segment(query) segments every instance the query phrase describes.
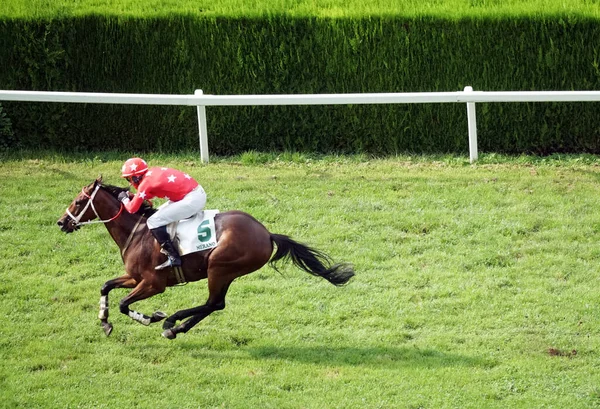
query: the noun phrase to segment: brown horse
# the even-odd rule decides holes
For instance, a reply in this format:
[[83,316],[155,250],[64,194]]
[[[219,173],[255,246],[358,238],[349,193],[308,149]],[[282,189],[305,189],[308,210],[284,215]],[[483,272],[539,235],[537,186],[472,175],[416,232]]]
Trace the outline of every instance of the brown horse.
[[[119,193],[129,189],[103,184],[100,177],[80,192],[57,223],[65,233],[70,233],[87,223],[103,223],[120,250],[126,273],[122,276],[108,281],[101,287],[100,310],[99,317],[106,336],[111,334],[113,326],[108,321],[108,293],[115,288],[134,288],[119,304],[120,312],[145,325],[165,319],[162,336],[173,340],[179,332],[185,333],[211,313],[225,308],[225,297],[229,287],[236,278],[258,270],[268,262],[273,268],[277,269],[274,263],[282,259],[290,259],[296,266],[313,275],[320,276],[338,287],[345,284],[355,275],[352,266],[344,263],[332,265],[331,260],[327,255],[295,241],[284,235],[272,234],[259,222],[248,214],[240,211],[232,211],[216,214],[215,223],[218,246],[212,249],[186,255],[182,258],[183,264],[179,272],[173,269],[155,270],[155,266],[165,261],[166,256],[161,253],[159,245],[146,226],[146,219],[155,211],[148,202],[134,215],[125,211],[117,198]],[[150,317],[129,309],[131,304],[163,292],[168,287],[185,282],[194,282],[205,278],[208,280],[209,295],[206,304],[197,307],[179,311],[167,318],[167,314],[157,311]],[[188,319],[176,326],[177,321]],[[277,250],[273,255],[274,244]]]

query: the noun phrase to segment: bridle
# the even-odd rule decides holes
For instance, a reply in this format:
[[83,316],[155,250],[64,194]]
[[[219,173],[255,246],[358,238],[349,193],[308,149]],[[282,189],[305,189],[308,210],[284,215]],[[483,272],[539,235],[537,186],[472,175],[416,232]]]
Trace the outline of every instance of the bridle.
[[[120,205],[119,212],[113,217],[109,219],[102,221],[93,203],[95,196],[101,186],[100,184],[96,184],[95,188],[91,195],[89,195],[84,191],[85,187],[81,189],[83,195],[88,198],[88,202],[78,216],[74,216],[67,207],[66,211],[67,215],[73,219],[75,226],[80,226],[89,224],[102,223],[106,223],[110,222],[114,220],[120,216],[123,210],[123,204]],[[80,222],[81,218],[86,212],[90,206],[99,220],[89,220],[85,222]]]

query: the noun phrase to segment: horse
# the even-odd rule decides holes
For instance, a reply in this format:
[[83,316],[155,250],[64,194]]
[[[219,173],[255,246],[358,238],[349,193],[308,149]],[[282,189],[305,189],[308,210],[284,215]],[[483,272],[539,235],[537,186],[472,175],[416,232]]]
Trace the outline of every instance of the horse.
[[[63,232],[71,233],[86,224],[103,223],[119,248],[126,274],[105,282],[100,291],[100,305],[99,318],[106,337],[112,333],[113,326],[108,320],[108,298],[110,291],[116,288],[134,289],[119,302],[119,311],[145,326],[164,320],[162,336],[168,339],[175,339],[178,333],[185,333],[212,313],[225,308],[225,297],[230,286],[235,279],[258,270],[267,263],[277,271],[277,261],[289,261],[302,270],[315,276],[319,276],[336,286],[344,286],[355,274],[353,266],[347,263],[334,263],[327,254],[296,241],[285,235],[270,233],[265,226],[249,214],[238,210],[217,213],[215,217],[216,247],[183,256],[181,269],[168,268],[164,270],[155,270],[155,266],[165,261],[167,257],[160,252],[160,246],[148,229],[145,221],[156,211],[148,201],[134,214],[127,213],[118,198],[118,194],[129,189],[103,183],[101,176],[88,185],[84,186],[57,222]],[[192,308],[178,311],[169,316],[159,310],[149,316],[130,309],[131,304],[164,292],[166,288],[184,283],[197,281],[207,279],[209,296],[205,304]]]

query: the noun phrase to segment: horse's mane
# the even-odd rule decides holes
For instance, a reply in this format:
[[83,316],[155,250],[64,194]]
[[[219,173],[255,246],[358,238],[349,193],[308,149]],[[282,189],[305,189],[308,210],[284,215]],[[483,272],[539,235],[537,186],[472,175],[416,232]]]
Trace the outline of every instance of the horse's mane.
[[[105,190],[109,192],[113,197],[118,198],[119,193],[124,192],[129,192],[129,187],[124,188],[112,185],[108,185],[102,184],[101,187]],[[155,213],[158,210],[153,208],[151,204],[146,201],[144,201],[142,205],[136,214],[143,216],[148,217]]]

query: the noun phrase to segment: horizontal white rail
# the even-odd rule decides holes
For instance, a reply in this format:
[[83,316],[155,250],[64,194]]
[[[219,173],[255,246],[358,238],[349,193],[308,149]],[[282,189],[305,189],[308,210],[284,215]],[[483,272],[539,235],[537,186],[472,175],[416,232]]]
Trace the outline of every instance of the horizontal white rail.
[[431,103],[460,102],[459,98],[462,92],[418,93],[383,93],[361,94],[307,94],[285,95],[233,95],[229,96],[201,95],[128,94],[57,92],[23,91],[0,91],[0,100],[43,102],[109,103],[114,104],[127,104],[209,106],[237,106],[260,105],[319,105],[342,104],[379,104],[402,103]]
[[146,105],[229,106],[262,105],[336,105],[359,104],[410,104],[421,103],[468,102],[554,102],[600,101],[600,91],[480,91],[382,93],[362,94],[319,94],[251,95],[180,95],[158,94],[134,94],[87,92],[16,91],[0,91],[0,101],[59,102],[66,102],[96,104],[123,104]]
[[260,105],[316,105],[426,103],[511,102],[554,102],[600,101],[600,91],[474,91],[405,93],[321,94],[243,95],[180,95],[158,94],[102,93],[33,91],[12,91],[0,90],[0,100],[7,101],[119,104],[205,106],[237,106]]
[[476,134],[475,103],[488,102],[575,102],[600,101],[600,91],[473,91],[471,87],[465,87],[464,91],[448,92],[392,93],[305,94],[269,95],[207,95],[198,90],[192,95],[146,94],[75,92],[21,91],[0,90],[0,101],[46,102],[112,104],[163,105],[196,106],[198,110],[201,156],[202,161],[208,162],[208,150],[206,130],[206,118],[204,106],[254,106],[277,105],[338,105],[361,104],[398,104],[421,103],[466,103],[468,108],[469,139],[471,163],[477,159],[477,139]]

